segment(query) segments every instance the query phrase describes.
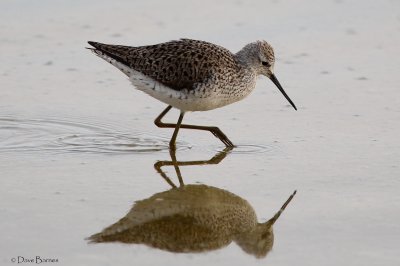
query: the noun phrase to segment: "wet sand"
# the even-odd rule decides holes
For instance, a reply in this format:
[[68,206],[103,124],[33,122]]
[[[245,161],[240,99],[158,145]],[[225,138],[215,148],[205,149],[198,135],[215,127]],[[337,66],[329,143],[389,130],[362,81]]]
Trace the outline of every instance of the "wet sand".
[[[399,265],[398,246],[400,203],[399,189],[400,127],[400,89],[398,46],[400,39],[400,5],[394,1],[308,1],[300,3],[287,1],[233,2],[226,1],[189,3],[181,1],[135,3],[126,1],[111,5],[106,1],[87,1],[73,4],[69,1],[35,1],[1,1],[0,6],[0,41],[1,53],[0,78],[0,202],[1,265],[12,265],[12,257],[59,259],[57,265],[152,265],[156,264],[193,265],[260,265]],[[294,190],[298,192],[274,226],[275,241],[271,252],[261,259],[247,254],[235,242],[219,249],[202,253],[173,253],[138,244],[104,243],[90,244],[85,239],[124,217],[136,202],[172,188],[152,166],[158,161],[171,160],[167,147],[172,130],[157,128],[152,122],[165,105],[134,89],[124,75],[84,49],[88,40],[119,44],[141,45],[161,42],[182,37],[206,40],[236,51],[250,41],[265,39],[273,45],[277,58],[274,72],[299,109],[296,113],[270,81],[261,77],[254,92],[245,100],[218,110],[185,115],[185,122],[219,126],[238,147],[229,152],[219,164],[180,166],[185,184],[205,185],[230,192],[247,201],[262,223],[270,219]],[[209,160],[225,148],[208,132],[179,132],[177,161]],[[179,183],[173,166],[163,168],[175,184]],[[166,118],[175,122],[179,112],[175,111]]]

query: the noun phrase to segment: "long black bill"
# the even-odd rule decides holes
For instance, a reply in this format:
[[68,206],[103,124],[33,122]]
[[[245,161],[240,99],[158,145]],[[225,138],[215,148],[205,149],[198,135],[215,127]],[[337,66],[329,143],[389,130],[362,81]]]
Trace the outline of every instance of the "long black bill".
[[280,91],[293,107],[296,111],[297,109],[295,105],[286,93],[282,87],[278,80],[274,74],[273,73],[270,77],[271,81],[277,86]]

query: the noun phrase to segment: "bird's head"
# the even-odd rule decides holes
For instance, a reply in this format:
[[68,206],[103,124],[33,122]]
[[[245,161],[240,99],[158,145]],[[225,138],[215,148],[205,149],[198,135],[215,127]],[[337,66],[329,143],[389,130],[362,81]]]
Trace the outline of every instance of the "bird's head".
[[252,68],[256,73],[258,75],[263,75],[267,77],[277,86],[280,91],[293,107],[296,111],[297,109],[295,105],[286,93],[274,73],[275,56],[273,48],[270,44],[263,40],[252,43],[245,46],[242,50],[237,53],[237,56],[241,62]]
[[274,67],[275,59],[274,51],[271,45],[265,41],[258,41],[255,43],[256,55],[258,60],[257,60],[256,64],[257,74],[259,75],[263,75],[269,78],[273,75],[274,71]]

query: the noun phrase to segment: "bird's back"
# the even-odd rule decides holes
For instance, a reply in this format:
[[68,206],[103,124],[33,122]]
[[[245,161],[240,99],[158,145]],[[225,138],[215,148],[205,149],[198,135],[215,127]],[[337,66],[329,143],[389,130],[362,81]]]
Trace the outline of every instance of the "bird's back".
[[111,45],[94,42],[89,42],[95,49],[100,51],[110,57],[134,70],[139,72],[177,91],[184,89],[190,90],[195,88],[196,83],[200,83],[210,78],[225,75],[227,71],[235,71],[238,67],[234,56],[229,50],[217,45],[202,41],[186,39],[183,39],[154,45],[134,47],[117,45]]

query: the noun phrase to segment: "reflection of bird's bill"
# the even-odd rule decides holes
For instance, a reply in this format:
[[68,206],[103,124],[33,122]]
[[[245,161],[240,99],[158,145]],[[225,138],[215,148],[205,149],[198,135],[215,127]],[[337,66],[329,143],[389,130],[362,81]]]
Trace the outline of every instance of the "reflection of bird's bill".
[[297,193],[297,190],[295,190],[292,194],[286,201],[282,206],[278,212],[270,219],[267,223],[271,226],[277,221],[281,214],[285,209],[291,201],[296,193]]
[[297,109],[295,105],[286,93],[278,80],[275,75],[276,74],[272,74],[270,77],[271,81],[275,84],[284,96],[289,102],[293,107],[296,111]]

